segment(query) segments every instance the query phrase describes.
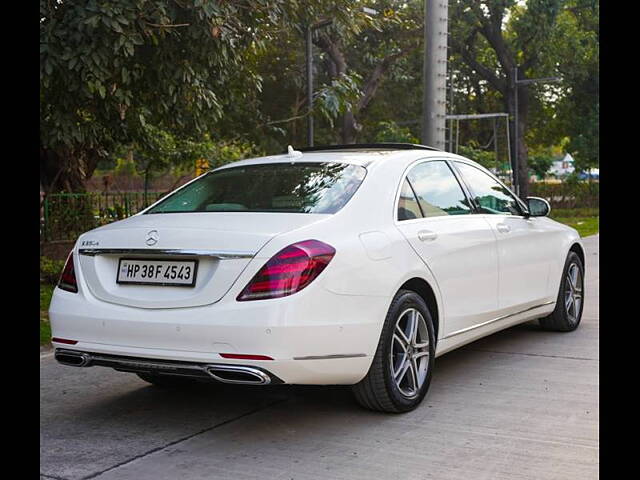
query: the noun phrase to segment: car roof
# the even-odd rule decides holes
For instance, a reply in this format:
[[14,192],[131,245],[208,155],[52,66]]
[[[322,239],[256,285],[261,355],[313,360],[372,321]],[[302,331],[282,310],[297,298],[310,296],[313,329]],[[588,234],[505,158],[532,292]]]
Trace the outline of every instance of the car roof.
[[241,160],[219,167],[219,169],[250,165],[277,163],[306,162],[335,162],[353,164],[367,167],[374,163],[390,160],[398,161],[403,159],[408,161],[431,157],[452,157],[449,153],[417,145],[413,148],[396,148],[391,144],[383,146],[363,145],[332,146],[326,149],[302,149],[291,154],[272,155]]

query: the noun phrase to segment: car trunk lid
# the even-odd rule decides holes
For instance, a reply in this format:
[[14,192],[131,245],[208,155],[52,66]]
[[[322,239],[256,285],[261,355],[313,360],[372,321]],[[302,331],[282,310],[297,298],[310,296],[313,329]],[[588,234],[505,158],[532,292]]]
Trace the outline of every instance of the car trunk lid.
[[[91,293],[101,300],[121,305],[143,308],[175,308],[201,306],[217,302],[225,295],[258,251],[276,235],[299,228],[330,216],[317,214],[265,213],[220,213],[206,212],[138,215],[94,230],[83,235],[78,242],[79,269]],[[122,258],[131,259],[176,260],[198,260],[195,285],[191,287],[126,284],[118,284],[116,280],[119,263]]]

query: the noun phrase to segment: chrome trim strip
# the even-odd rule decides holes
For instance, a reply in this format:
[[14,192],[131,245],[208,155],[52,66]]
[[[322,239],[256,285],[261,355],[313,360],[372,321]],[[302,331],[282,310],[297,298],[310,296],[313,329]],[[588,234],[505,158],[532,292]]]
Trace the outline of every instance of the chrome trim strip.
[[551,301],[542,304],[527,308],[521,311],[510,314],[504,315],[500,317],[493,319],[487,321],[480,324],[469,327],[453,332],[446,336],[442,338],[442,340],[476,329],[498,321],[506,319],[510,317],[515,316],[539,308],[556,303],[556,301]]
[[88,256],[105,255],[113,254],[116,255],[167,255],[207,257],[216,258],[221,260],[230,259],[253,258],[256,254],[251,252],[231,251],[199,250],[195,249],[141,249],[119,248],[80,248],[79,254]]
[[[271,383],[271,378],[269,374],[259,369],[245,366],[222,364],[199,364],[181,363],[168,361],[164,362],[158,362],[153,360],[121,358],[72,350],[62,349],[56,349],[55,354],[55,358],[63,365],[78,367],[90,367],[95,362],[102,362],[102,366],[107,366],[111,368],[123,367],[125,368],[142,369],[151,368],[169,374],[173,371],[178,370],[184,370],[204,373],[218,381],[225,383],[236,384],[266,385]],[[241,373],[255,377],[256,381],[226,379],[215,374],[216,371],[234,373]],[[58,356],[67,356],[81,358],[82,362],[78,365],[62,362],[58,358]],[[184,372],[179,374],[173,374],[184,376]]]
[[366,357],[366,354],[362,353],[356,354],[337,354],[317,356],[292,357],[295,360],[311,360],[330,359],[353,358],[362,357]]

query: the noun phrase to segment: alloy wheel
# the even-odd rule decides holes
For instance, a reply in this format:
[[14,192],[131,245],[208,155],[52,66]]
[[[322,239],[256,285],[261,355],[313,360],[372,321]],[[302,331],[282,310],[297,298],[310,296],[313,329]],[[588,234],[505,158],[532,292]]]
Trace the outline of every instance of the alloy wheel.
[[427,377],[429,365],[429,338],[428,329],[424,318],[420,312],[414,308],[405,309],[399,316],[394,328],[390,353],[390,361],[392,377],[398,389],[405,397],[410,398],[417,396]]
[[576,322],[578,319],[581,311],[583,294],[583,283],[582,274],[578,265],[574,263],[571,263],[567,271],[565,285],[565,306],[566,312],[571,322]]

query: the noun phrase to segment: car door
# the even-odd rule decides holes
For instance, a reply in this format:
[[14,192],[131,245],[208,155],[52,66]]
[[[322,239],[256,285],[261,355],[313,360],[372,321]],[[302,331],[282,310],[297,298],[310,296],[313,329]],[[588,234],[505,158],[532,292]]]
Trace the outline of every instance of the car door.
[[501,313],[514,313],[539,304],[546,300],[548,295],[548,281],[550,262],[557,254],[554,240],[551,232],[546,229],[540,219],[533,217],[527,217],[524,204],[498,180],[487,172],[467,162],[455,161],[454,165],[458,170],[472,195],[481,217],[492,227],[498,240],[499,288],[499,306]]
[[402,181],[401,191],[397,203],[397,216],[396,225],[433,274],[437,282],[442,298],[444,311],[442,312],[444,336],[457,332],[494,318],[498,305],[498,271],[496,238],[488,223],[480,216],[474,215],[472,206],[448,162],[443,160],[426,160],[413,165],[407,172]]

